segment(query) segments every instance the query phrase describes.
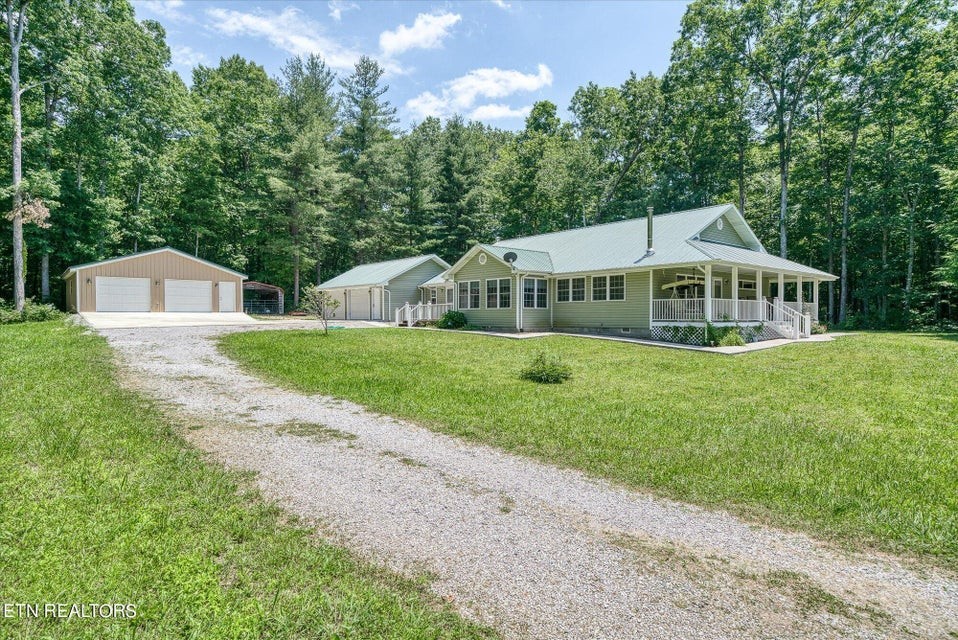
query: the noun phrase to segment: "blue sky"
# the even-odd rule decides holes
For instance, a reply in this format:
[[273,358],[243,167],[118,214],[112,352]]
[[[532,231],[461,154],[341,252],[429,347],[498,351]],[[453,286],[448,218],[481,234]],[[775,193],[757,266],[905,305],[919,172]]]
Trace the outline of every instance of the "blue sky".
[[575,90],[590,81],[603,85],[620,85],[631,71],[660,74],[666,70],[685,4],[679,1],[611,2],[524,2],[517,0],[474,0],[467,2],[363,2],[344,0],[305,2],[263,1],[136,0],[134,4],[139,19],[157,19],[166,28],[175,68],[189,84],[191,68],[197,64],[216,65],[220,58],[237,53],[264,66],[269,75],[277,76],[284,61],[294,54],[318,53],[340,74],[347,74],[360,54],[373,56],[387,69],[388,99],[397,107],[402,126],[407,127],[429,115],[447,117],[454,112],[504,129],[520,129],[532,103],[545,99],[555,102],[563,116]]

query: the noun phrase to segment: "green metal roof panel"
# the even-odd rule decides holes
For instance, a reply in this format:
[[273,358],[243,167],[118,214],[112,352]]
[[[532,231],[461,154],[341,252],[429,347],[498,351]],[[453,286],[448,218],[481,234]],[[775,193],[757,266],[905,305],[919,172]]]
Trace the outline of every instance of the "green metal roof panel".
[[498,243],[494,245],[480,245],[482,249],[502,260],[507,253],[511,252],[515,253],[517,257],[514,266],[517,270],[547,273],[553,272],[553,263],[550,254],[544,251],[528,249],[510,246],[505,246],[504,243]]
[[747,265],[777,271],[785,271],[801,275],[806,275],[830,280],[837,279],[837,276],[770,254],[733,246],[703,241],[696,241],[692,240],[687,243],[714,261],[724,262]]
[[434,254],[430,254],[382,262],[360,265],[321,284],[319,289],[337,289],[367,286],[378,286],[387,284],[389,281],[429,260],[434,260],[445,269],[450,268],[447,263]]
[[506,250],[526,250],[545,253],[551,258],[552,273],[565,273],[597,271],[701,262],[710,258],[686,241],[724,213],[735,208],[727,204],[706,208],[654,215],[653,237],[655,253],[647,256],[647,222],[645,217],[545,234],[499,241],[492,248],[501,247]]

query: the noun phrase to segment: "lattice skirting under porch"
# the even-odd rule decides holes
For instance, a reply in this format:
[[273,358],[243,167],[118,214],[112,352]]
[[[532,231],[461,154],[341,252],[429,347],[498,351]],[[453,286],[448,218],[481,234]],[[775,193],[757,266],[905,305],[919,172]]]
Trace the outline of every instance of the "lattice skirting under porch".
[[706,330],[704,326],[686,325],[682,326],[674,325],[668,326],[651,326],[651,339],[657,341],[672,342],[685,344],[704,345],[706,342]]

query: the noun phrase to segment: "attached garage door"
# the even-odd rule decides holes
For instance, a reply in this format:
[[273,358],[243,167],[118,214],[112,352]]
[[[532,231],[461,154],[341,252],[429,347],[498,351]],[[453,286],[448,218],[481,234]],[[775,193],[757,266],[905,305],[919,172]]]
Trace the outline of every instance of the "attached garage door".
[[221,312],[236,312],[236,283],[228,281],[220,281],[218,285],[218,310]]
[[165,300],[165,312],[212,312],[212,281],[180,280],[167,279],[164,284]]
[[351,319],[366,320],[370,319],[370,299],[369,290],[365,289],[352,289],[347,292],[349,297],[348,318]]
[[96,312],[149,312],[151,308],[151,290],[149,278],[137,278],[96,276],[95,281]]

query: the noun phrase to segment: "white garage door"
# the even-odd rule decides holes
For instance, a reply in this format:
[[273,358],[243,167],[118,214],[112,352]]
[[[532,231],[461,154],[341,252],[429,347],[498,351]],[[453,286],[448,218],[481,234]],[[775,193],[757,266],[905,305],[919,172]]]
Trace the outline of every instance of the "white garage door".
[[212,281],[178,280],[168,279],[164,281],[165,301],[165,312],[212,312]]
[[369,291],[365,289],[348,290],[349,301],[348,314],[349,319],[367,320],[370,319],[370,298]]
[[236,282],[220,281],[218,285],[218,308],[220,312],[236,312]]
[[151,290],[149,278],[136,278],[96,276],[95,281],[95,303],[97,312],[149,312],[151,308]]

